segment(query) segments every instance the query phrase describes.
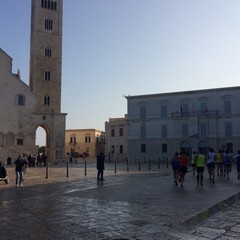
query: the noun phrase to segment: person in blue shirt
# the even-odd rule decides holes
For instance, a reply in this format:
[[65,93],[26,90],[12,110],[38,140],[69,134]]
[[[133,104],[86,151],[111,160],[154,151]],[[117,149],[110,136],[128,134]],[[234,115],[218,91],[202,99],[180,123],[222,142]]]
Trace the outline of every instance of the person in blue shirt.
[[172,158],[171,163],[172,168],[173,172],[174,182],[176,186],[178,186],[178,182],[179,168],[179,159],[178,152],[175,152]]

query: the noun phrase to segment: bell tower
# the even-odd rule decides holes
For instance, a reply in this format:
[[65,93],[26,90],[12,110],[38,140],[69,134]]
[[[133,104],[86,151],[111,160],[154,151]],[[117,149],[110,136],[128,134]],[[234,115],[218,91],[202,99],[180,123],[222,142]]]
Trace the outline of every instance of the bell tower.
[[61,111],[61,79],[62,57],[62,14],[63,4],[62,0],[32,0],[31,30],[30,49],[30,87],[37,98],[36,112],[43,113],[51,112],[58,113]]
[[66,114],[61,112],[61,97],[62,53],[62,26],[63,4],[63,0],[32,0],[31,13],[31,23],[30,46],[30,63],[29,86],[35,98],[35,104],[33,110],[33,117],[34,115],[36,130],[40,125],[46,132],[46,152],[49,161],[55,162],[64,160],[65,152],[65,128]]

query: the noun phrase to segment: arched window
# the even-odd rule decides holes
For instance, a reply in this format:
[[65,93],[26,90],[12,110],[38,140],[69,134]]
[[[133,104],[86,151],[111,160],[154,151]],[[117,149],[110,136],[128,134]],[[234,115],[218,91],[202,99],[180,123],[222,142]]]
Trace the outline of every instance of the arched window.
[[46,18],[45,21],[45,29],[48,30],[53,30],[53,20]]
[[47,95],[45,95],[44,100],[44,104],[45,106],[49,106],[50,104],[50,97]]
[[52,10],[57,10],[57,2],[52,0],[53,1],[49,0],[41,0],[41,6],[42,8],[46,8]]
[[48,48],[45,48],[45,56],[50,57],[52,56],[52,51],[50,47],[46,47]]
[[46,70],[44,72],[44,80],[46,81],[50,81],[51,80],[51,76],[50,71]]
[[17,95],[16,100],[16,105],[20,106],[24,106],[25,104],[25,96],[23,95]]

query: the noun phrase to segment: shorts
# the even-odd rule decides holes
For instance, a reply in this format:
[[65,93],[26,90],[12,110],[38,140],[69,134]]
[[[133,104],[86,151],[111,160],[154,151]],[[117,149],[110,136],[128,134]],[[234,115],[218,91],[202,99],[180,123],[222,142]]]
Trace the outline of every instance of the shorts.
[[197,167],[197,173],[203,173],[204,171],[204,167]]
[[207,164],[208,169],[215,169],[215,163],[213,162]]

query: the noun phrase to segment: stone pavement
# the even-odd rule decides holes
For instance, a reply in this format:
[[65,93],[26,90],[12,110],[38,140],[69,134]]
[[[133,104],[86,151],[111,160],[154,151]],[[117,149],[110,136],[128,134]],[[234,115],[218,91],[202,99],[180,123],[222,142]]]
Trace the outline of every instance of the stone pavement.
[[240,183],[236,178],[234,171],[229,179],[217,179],[214,185],[209,183],[205,171],[204,188],[196,187],[196,178],[191,172],[187,173],[184,189],[174,186],[170,168],[152,168],[150,172],[147,165],[139,173],[136,166],[131,166],[128,173],[124,165],[120,166],[115,174],[113,165],[106,165],[105,181],[96,181],[96,171],[94,165],[88,167],[85,177],[83,165],[75,164],[69,170],[69,177],[66,177],[66,166],[50,166],[49,171],[49,178],[46,179],[45,168],[33,168],[27,170],[23,188],[14,188],[14,171],[12,167],[8,168],[11,182],[8,186],[0,182],[1,231],[0,240],[53,240],[104,239],[153,240],[158,239],[169,240],[190,239],[194,240],[221,239],[240,239],[240,211],[239,191]]

